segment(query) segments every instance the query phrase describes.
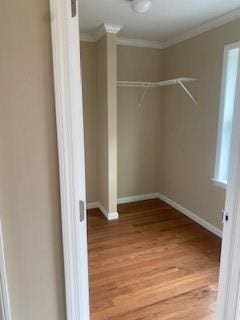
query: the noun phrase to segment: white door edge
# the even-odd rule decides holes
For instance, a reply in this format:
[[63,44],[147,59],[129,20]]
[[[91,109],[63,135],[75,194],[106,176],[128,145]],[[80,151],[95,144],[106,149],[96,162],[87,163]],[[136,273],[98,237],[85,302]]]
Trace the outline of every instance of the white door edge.
[[84,221],[80,222],[79,201],[86,204],[85,187],[85,173],[84,138],[81,82],[80,61],[80,52],[79,29],[78,6],[76,16],[72,18],[71,4],[71,0],[50,0],[51,22],[52,41],[54,76],[55,98],[57,131],[59,164],[61,208],[65,283],[67,320],[89,320],[89,298],[87,245],[86,222],[86,208],[84,213],[85,217]]
[[0,319],[5,320],[11,320],[11,314],[10,303],[8,287],[7,276],[5,259],[4,248],[4,243],[2,229],[1,220],[0,223]]
[[223,239],[221,257],[220,272],[217,307],[216,320],[239,320],[239,300],[240,278],[240,63],[239,65],[237,87],[238,89],[236,94],[234,119],[233,123],[232,142],[230,160],[230,169],[226,195],[225,209],[229,220],[224,222],[223,233]]

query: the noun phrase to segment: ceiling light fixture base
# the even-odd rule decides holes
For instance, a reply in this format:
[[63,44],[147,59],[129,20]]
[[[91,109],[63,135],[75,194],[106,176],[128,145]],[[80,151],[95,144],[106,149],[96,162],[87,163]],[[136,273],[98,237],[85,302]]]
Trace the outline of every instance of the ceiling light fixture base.
[[152,0],[132,0],[130,3],[131,7],[136,13],[141,13],[139,14],[146,13],[151,8],[152,4]]

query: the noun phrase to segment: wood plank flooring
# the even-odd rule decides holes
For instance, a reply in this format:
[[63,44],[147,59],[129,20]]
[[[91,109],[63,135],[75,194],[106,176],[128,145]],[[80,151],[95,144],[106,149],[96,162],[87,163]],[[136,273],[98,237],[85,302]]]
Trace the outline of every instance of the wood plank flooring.
[[165,203],[157,199],[121,205],[118,210],[121,218],[117,221],[108,222],[98,209],[88,210],[88,237],[89,259],[90,287],[91,320],[213,320],[216,301],[220,251],[220,240],[204,229]]

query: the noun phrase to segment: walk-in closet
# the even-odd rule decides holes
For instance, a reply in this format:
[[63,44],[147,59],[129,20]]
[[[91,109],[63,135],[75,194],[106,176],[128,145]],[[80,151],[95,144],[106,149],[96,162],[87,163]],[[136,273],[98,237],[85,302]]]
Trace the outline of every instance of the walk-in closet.
[[234,1],[203,1],[199,3],[183,1],[180,7],[178,1],[124,1],[104,2],[80,0],[80,28],[86,164],[89,268],[91,319],[96,320],[185,320],[214,320],[217,301],[222,229],[228,218],[224,209],[231,157],[232,132],[234,124],[235,101],[240,60],[240,16],[235,13]]

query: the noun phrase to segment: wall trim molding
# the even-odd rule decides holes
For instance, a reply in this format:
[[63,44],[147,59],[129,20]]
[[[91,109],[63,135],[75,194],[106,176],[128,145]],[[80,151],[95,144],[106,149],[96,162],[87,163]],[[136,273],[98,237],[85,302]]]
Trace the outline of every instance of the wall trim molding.
[[111,33],[116,34],[121,30],[122,26],[118,25],[109,24],[103,23],[97,30],[94,35],[86,33],[80,33],[80,41],[91,42],[96,42],[101,38],[107,33]]
[[104,28],[106,33],[112,33],[117,34],[122,28],[122,26],[118,25],[108,24],[104,23]]
[[90,42],[95,43],[96,41],[92,35],[85,33],[81,33],[80,36],[80,41],[86,42]]
[[240,18],[240,9],[236,9],[236,10],[231,11],[226,14],[209,21],[209,22],[202,24],[199,26],[191,29],[191,30],[181,34],[178,36],[168,41],[162,43],[162,48],[166,48],[189,39],[206,32],[226,24],[231,22],[239,18]]
[[133,196],[120,198],[118,198],[118,204],[130,203],[134,202],[147,200],[159,198],[159,194],[157,193],[151,193],[147,194]]
[[[122,26],[110,24],[107,24],[103,23],[98,29],[93,37],[95,39],[95,43],[97,41],[101,38],[107,33],[112,33],[116,34],[121,30]],[[81,35],[80,38],[81,40]]]
[[187,209],[181,205],[170,199],[164,195],[159,193],[159,199],[165,202],[174,208],[179,211],[186,216],[200,225],[204,228],[206,229],[220,238],[222,238],[222,231],[205,220],[194,213]]
[[[205,220],[189,210],[164,195],[160,193],[151,193],[147,194],[133,196],[120,198],[118,198],[118,204],[130,203],[135,202],[153,199],[159,199],[165,202],[186,216],[206,229],[220,238],[222,238],[222,231]],[[107,219],[110,220],[118,219],[119,217],[118,213],[108,213],[106,209],[98,202],[94,202],[92,203],[88,203],[87,205],[87,209],[90,209],[99,208]]]
[[99,202],[89,202],[91,203],[87,203],[86,208],[87,210],[92,209],[100,208],[99,207]]
[[10,320],[12,319],[11,314],[10,302],[9,295],[6,266],[4,250],[4,242],[1,221],[0,223],[0,319],[5,320]]
[[115,220],[119,219],[119,215],[118,212],[108,212],[103,205],[99,202],[91,202],[93,203],[88,203],[86,207],[88,209],[86,210],[91,209],[99,209],[102,213],[107,219],[107,220],[112,221],[110,220]]
[[[194,27],[186,32],[181,33],[180,35],[173,38],[168,41],[164,42],[147,40],[141,39],[136,39],[124,37],[117,37],[117,45],[122,45],[136,47],[143,47],[150,48],[163,49],[184,41],[211,30],[231,22],[240,18],[240,9],[236,9],[231,11],[226,14],[211,20],[209,22],[201,24],[200,26]],[[81,41],[91,42],[95,42],[103,36],[107,32],[114,33],[118,33],[122,27],[109,24],[104,24],[100,26],[100,27],[94,35],[83,33],[80,34]]]
[[159,41],[152,41],[141,39],[135,39],[122,37],[118,37],[117,40],[117,45],[131,46],[134,47],[142,47],[149,48],[162,49],[163,47],[162,43]]

